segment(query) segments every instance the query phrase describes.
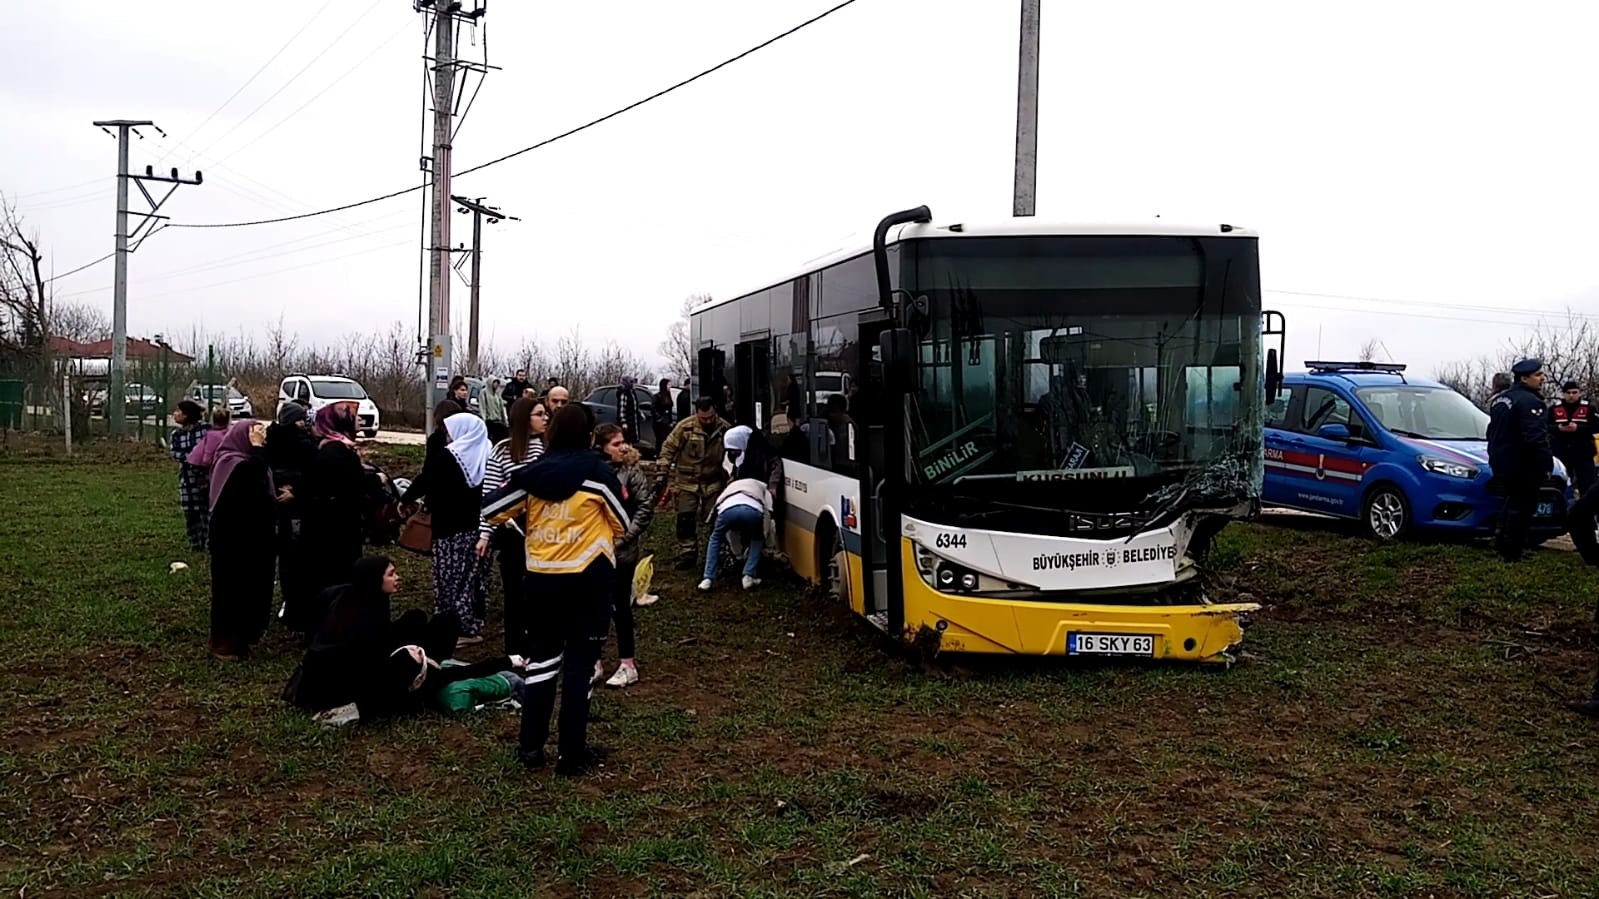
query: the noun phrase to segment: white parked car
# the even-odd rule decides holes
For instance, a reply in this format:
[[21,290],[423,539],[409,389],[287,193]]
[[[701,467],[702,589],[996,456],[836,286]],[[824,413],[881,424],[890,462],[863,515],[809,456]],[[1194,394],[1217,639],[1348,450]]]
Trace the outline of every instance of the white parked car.
[[194,384],[190,388],[185,398],[194,402],[206,409],[217,407],[225,403],[233,419],[253,417],[253,408],[247,396],[233,386],[217,384],[211,385]]
[[378,409],[361,384],[344,376],[292,374],[281,382],[277,409],[280,411],[288,403],[299,399],[307,403],[312,415],[325,406],[340,403],[357,403],[357,428],[360,436],[371,438],[376,436],[380,427],[380,418]]

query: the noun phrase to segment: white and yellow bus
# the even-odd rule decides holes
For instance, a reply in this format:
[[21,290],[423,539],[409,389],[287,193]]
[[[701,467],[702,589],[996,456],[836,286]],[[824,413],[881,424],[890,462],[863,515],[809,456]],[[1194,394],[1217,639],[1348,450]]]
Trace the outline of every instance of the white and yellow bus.
[[1201,561],[1222,524],[1257,511],[1262,483],[1263,408],[1278,381],[1278,347],[1263,352],[1263,336],[1281,337],[1280,316],[1261,310],[1256,236],[1235,226],[1071,226],[1016,219],[992,225],[935,224],[922,207],[885,217],[869,247],[834,254],[779,282],[693,311],[696,392],[731,401],[730,415],[763,432],[784,458],[786,492],[779,510],[781,544],[798,575],[822,584],[861,616],[895,637],[953,652],[1133,656],[1213,662],[1229,662],[1253,605],[1209,601]]

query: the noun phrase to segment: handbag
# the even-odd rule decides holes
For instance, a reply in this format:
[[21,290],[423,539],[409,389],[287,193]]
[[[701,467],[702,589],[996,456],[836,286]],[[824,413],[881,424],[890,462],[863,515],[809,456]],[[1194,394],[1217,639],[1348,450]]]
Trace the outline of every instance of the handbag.
[[400,548],[417,554],[430,555],[432,550],[432,537],[431,514],[424,508],[420,508],[405,521],[401,529],[396,543]]

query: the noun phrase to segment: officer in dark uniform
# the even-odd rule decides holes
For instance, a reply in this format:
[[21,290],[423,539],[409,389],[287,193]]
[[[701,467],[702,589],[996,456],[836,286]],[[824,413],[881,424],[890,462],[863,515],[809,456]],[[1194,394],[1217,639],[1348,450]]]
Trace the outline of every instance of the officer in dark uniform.
[[1541,363],[1538,359],[1524,359],[1513,366],[1512,371],[1517,383],[1493,399],[1489,407],[1490,421],[1487,433],[1489,458],[1492,474],[1490,488],[1504,499],[1495,534],[1495,548],[1506,561],[1518,561],[1527,546],[1527,539],[1540,490],[1552,470],[1552,455],[1549,437],[1548,412],[1541,394],[1544,380]]
[[1594,430],[1599,421],[1588,401],[1583,399],[1580,385],[1575,381],[1567,381],[1563,386],[1563,399],[1550,407],[1550,437],[1554,455],[1562,461],[1580,496],[1588,492],[1595,480],[1595,456]]

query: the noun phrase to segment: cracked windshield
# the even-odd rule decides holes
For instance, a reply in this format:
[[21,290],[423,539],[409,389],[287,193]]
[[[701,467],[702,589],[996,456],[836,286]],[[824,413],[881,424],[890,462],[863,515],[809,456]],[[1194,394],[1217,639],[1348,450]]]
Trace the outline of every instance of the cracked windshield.
[[1005,238],[927,241],[918,248],[914,263],[916,291],[929,299],[928,319],[921,323],[919,385],[906,404],[914,480],[928,484],[1154,479],[1155,486],[1182,481],[1213,467],[1251,467],[1237,458],[1256,451],[1260,441],[1259,294],[1254,240],[1156,237],[1071,237],[1022,243]]

